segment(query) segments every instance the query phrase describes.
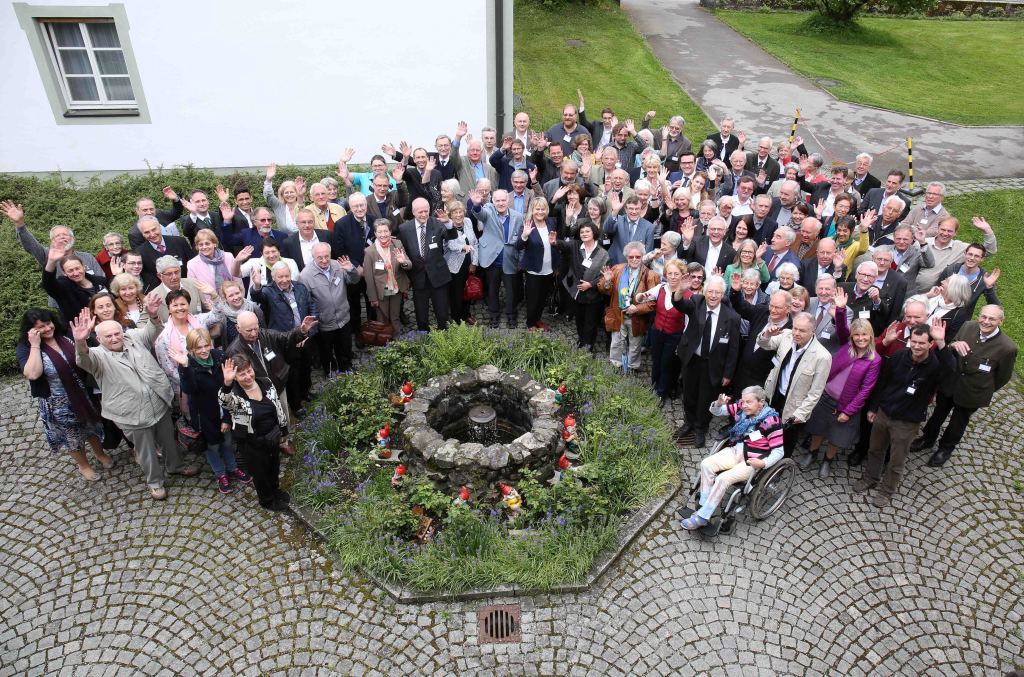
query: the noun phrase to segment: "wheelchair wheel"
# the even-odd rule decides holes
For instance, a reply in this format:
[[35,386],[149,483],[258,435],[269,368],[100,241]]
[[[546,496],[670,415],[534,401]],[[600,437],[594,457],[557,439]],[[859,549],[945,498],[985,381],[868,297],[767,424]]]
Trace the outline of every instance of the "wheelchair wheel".
[[759,481],[751,494],[749,504],[749,513],[756,521],[764,520],[779,509],[788,497],[797,474],[797,468],[793,459],[785,458],[769,469]]

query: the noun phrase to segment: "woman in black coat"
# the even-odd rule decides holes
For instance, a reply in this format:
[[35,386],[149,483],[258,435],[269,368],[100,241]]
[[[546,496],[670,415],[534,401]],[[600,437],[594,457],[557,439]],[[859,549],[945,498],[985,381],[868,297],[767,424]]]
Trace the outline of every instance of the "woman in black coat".
[[177,363],[182,392],[188,395],[190,421],[206,444],[206,458],[217,480],[219,492],[223,494],[232,493],[230,480],[245,484],[251,484],[252,480],[237,464],[232,441],[230,416],[221,408],[218,397],[219,391],[224,385],[221,367],[226,357],[222,351],[213,348],[213,341],[206,328],[195,328],[190,331],[186,338],[187,356],[173,340],[169,347],[170,357]]
[[583,221],[579,226],[574,239],[558,241],[557,246],[562,253],[562,258],[568,261],[568,271],[561,283],[575,306],[574,312],[578,336],[579,347],[592,351],[596,337],[598,327],[605,310],[606,300],[597,290],[596,286],[604,267],[608,265],[608,253],[600,244],[600,228],[588,221]]

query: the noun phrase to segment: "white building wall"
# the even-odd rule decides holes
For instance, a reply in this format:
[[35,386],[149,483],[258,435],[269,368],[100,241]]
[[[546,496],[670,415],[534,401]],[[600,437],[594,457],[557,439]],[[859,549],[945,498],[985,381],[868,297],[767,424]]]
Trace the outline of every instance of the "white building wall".
[[[397,145],[401,139],[433,149],[433,138],[442,131],[452,135],[457,120],[466,119],[474,136],[488,120],[489,67],[486,56],[491,33],[487,24],[487,2],[480,0],[447,0],[443,3],[402,0],[351,3],[310,0],[124,0],[135,55],[152,123],[148,124],[57,124],[25,34],[10,3],[0,7],[0,88],[5,94],[0,110],[0,172],[116,171],[188,164],[205,167],[261,166],[268,163],[333,164],[345,146],[356,148],[356,161],[365,161],[387,140]],[[29,5],[100,6],[101,2],[29,0]]]

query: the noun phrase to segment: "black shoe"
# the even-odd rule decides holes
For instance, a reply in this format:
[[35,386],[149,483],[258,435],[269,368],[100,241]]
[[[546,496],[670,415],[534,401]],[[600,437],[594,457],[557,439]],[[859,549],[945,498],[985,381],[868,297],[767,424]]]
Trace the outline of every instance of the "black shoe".
[[261,505],[264,509],[275,512],[287,512],[289,509],[288,504],[277,499],[266,505]]
[[285,503],[283,504],[288,504],[290,501],[290,494],[282,490],[278,490],[276,497],[276,500]]
[[926,449],[930,449],[934,445],[934,441],[928,442],[923,436],[919,436],[913,440],[909,448],[909,452],[919,452]]
[[685,437],[691,433],[694,429],[692,423],[686,422],[676,431],[675,435],[677,438],[681,438]]
[[694,446],[697,448],[704,448],[706,445],[705,431],[695,431],[695,442]]
[[860,466],[863,462],[866,456],[866,452],[854,450],[848,457],[847,462],[849,467],[855,467]]
[[939,448],[928,460],[926,465],[930,467],[941,467],[948,461],[952,454],[952,450],[947,450]]
[[820,479],[826,479],[829,477],[830,473],[831,460],[826,458],[822,462],[819,471],[818,475]]

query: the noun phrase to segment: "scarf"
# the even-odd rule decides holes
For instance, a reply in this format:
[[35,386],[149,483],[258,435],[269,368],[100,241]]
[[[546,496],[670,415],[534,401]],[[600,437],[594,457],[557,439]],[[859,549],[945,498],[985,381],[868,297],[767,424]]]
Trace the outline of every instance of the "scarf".
[[854,241],[854,235],[852,232],[850,236],[844,243],[840,243],[837,238],[834,240],[839,251],[844,250],[850,246]]
[[778,415],[776,411],[766,403],[763,406],[760,413],[754,418],[749,417],[742,409],[737,408],[737,413],[739,417],[736,422],[731,428],[729,432],[730,440],[739,440],[743,438],[752,430],[761,424],[764,420],[770,416]]
[[55,337],[59,349],[54,349],[44,342],[40,344],[42,352],[47,355],[57,372],[68,398],[73,411],[83,426],[98,423],[100,418],[87,393],[80,377],[75,359],[73,342],[65,336]]
[[397,280],[395,276],[392,261],[392,250],[390,245],[386,248],[382,247],[379,241],[375,239],[374,244],[377,252],[384,264],[387,278],[385,288],[389,291],[398,291],[398,287]]
[[233,279],[230,274],[224,261],[224,253],[221,249],[216,249],[212,258],[199,253],[201,260],[213,269],[214,288],[219,289],[222,282]]
[[228,319],[231,324],[236,324],[238,314],[245,311],[255,312],[257,305],[253,301],[246,299],[243,303],[242,307],[236,310],[230,306],[227,302],[222,300],[217,305],[217,310]]
[[640,268],[633,270],[627,264],[620,275],[618,290],[618,297],[620,310],[625,310],[632,302],[637,285],[638,286],[640,274]]

